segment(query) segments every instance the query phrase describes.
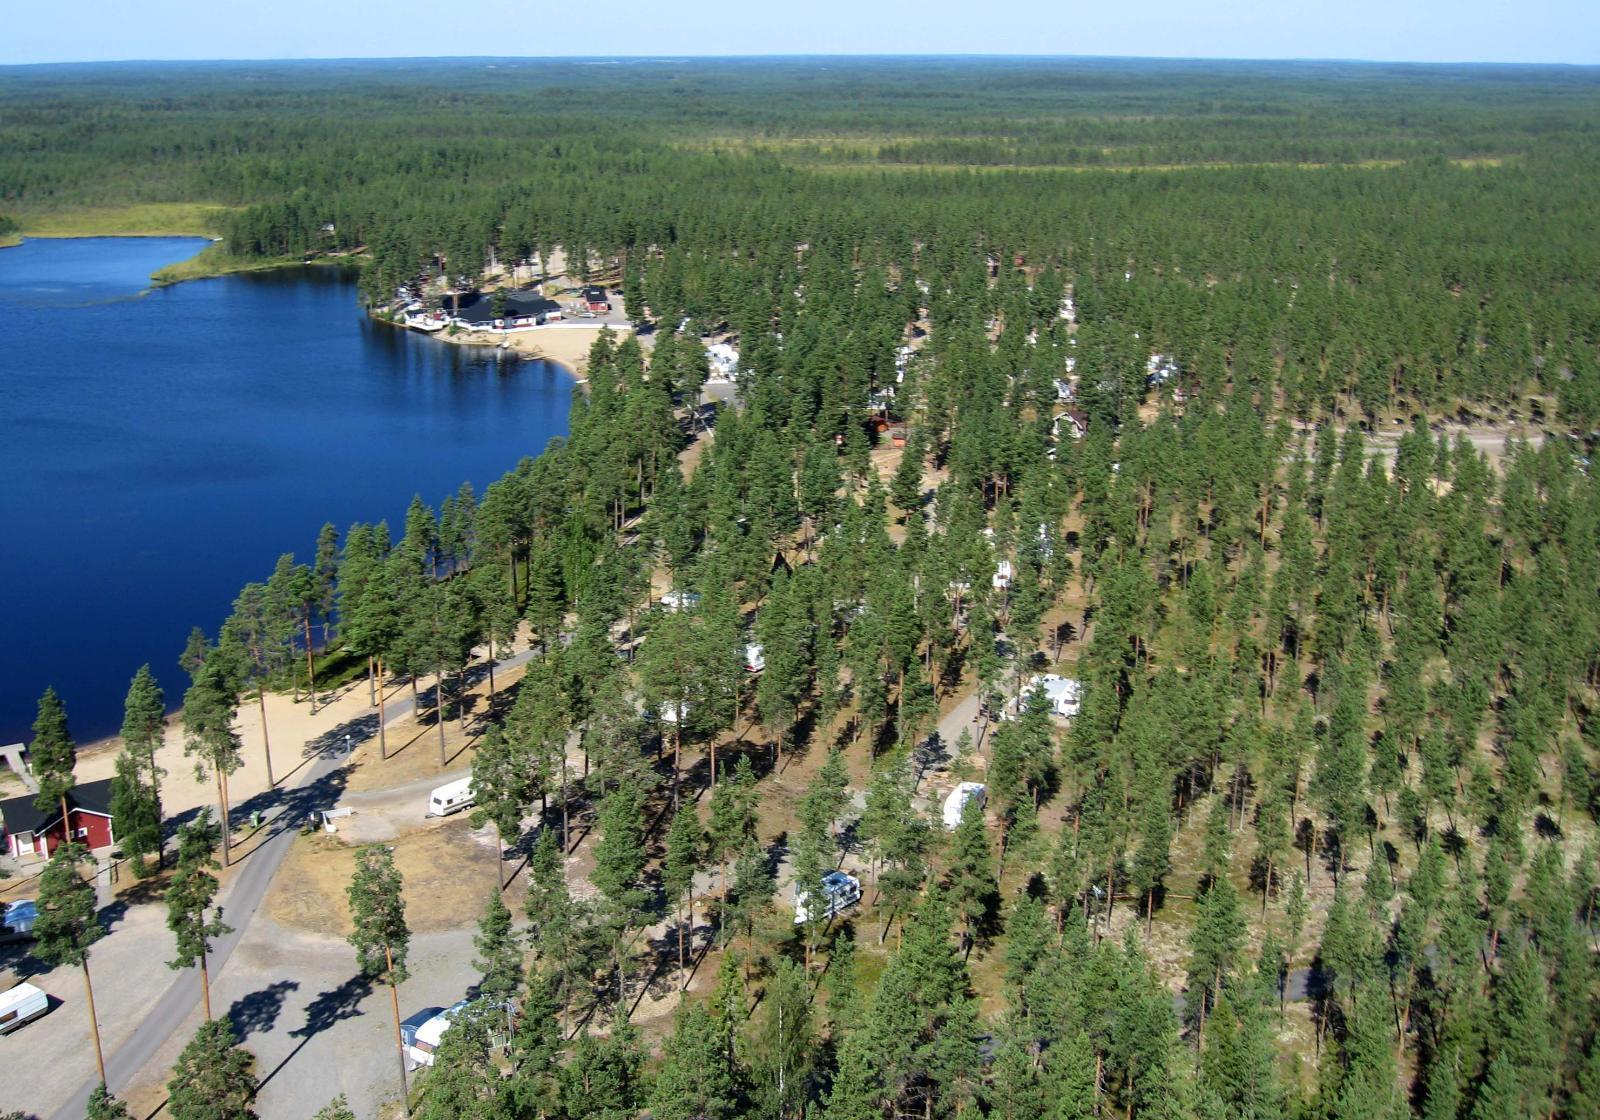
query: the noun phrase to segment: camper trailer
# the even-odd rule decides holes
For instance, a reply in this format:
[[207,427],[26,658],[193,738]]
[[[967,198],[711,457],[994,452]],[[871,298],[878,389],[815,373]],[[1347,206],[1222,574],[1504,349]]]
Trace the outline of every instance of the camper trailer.
[[[445,1009],[429,1008],[414,1015],[402,1023],[401,1033],[408,1072],[424,1066],[430,1067],[434,1064],[436,1052],[446,1032],[454,1020],[474,1004],[472,1000],[464,999]],[[496,1010],[496,1005],[485,1001],[479,1005],[484,1013],[494,1013],[489,1023],[489,1039],[491,1047],[500,1048],[510,1043],[514,1007],[509,1001]]]
[[8,1034],[47,1013],[49,1009],[49,998],[44,991],[28,983],[22,983],[0,995],[0,1035]]
[[[403,1020],[400,1026],[401,1042],[406,1054],[408,1069],[415,1069],[419,1064],[424,1064],[412,1051],[416,1044],[418,1032],[423,1026],[443,1012],[443,1007],[431,1006],[422,1009]],[[431,1053],[426,1064],[431,1064]]]
[[468,808],[474,804],[474,792],[472,786],[472,779],[468,777],[451,782],[436,788],[431,792],[426,817],[443,817]]
[[[862,892],[859,879],[841,871],[835,870],[823,875],[822,884],[826,902],[822,917],[830,919],[851,908],[860,900]],[[811,918],[808,892],[797,891],[795,899],[795,924],[802,924]]]
[[747,644],[745,648],[744,665],[745,670],[752,673],[758,673],[764,671],[765,665],[763,646],[759,644]]
[[946,831],[953,831],[959,826],[968,801],[976,801],[980,807],[985,803],[986,795],[985,784],[967,781],[959,783],[943,803],[943,823]]
[[1069,719],[1077,715],[1081,707],[1082,691],[1081,681],[1052,674],[1045,674],[1029,679],[1023,689],[1022,704],[1026,705],[1029,698],[1036,689],[1043,689],[1050,714],[1059,718]]

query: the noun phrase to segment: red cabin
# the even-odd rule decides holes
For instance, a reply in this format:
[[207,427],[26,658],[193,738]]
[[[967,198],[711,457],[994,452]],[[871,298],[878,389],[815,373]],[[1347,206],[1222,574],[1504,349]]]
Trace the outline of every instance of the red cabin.
[[30,794],[0,801],[0,819],[3,823],[9,852],[14,859],[46,858],[68,840],[83,844],[92,850],[114,845],[111,809],[111,779],[79,784],[66,795],[67,820],[63,821],[60,808],[54,805],[49,812],[41,812],[34,806],[34,795]]

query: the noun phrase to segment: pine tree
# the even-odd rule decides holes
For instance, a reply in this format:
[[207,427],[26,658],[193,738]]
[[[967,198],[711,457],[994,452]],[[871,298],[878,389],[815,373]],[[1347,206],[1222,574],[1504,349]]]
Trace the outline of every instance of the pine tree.
[[28,747],[29,764],[39,788],[34,803],[37,810],[45,815],[60,811],[63,833],[71,833],[67,796],[75,785],[76,748],[69,731],[64,704],[52,687],[47,687],[38,703],[37,714],[32,729],[33,736]]
[[1052,1120],[1087,1120],[1096,1114],[1098,1107],[1097,1060],[1089,1034],[1077,1029],[1050,1050],[1048,1069],[1051,1077],[1053,1103]]
[[[165,743],[165,696],[146,663],[135,673],[125,700],[121,734],[125,748],[136,761],[141,783],[149,786],[156,820],[157,842],[153,850],[157,856],[158,868],[164,865],[161,795],[161,780],[167,773],[157,762],[157,753]],[[127,837],[120,826],[115,830],[119,836]]]
[[664,1057],[649,1100],[651,1114],[663,1120],[730,1120],[740,1114],[739,1073],[730,1060],[719,1029],[702,1002],[685,1004],[678,1012],[674,1030],[664,1045]]
[[697,814],[692,808],[681,807],[675,814],[667,835],[662,870],[662,885],[669,903],[676,912],[676,923],[678,927],[678,964],[680,976],[687,983],[686,954],[686,941],[693,931],[694,879],[700,865],[703,836]]
[[340,1094],[318,1111],[313,1120],[356,1120],[354,1113],[352,1112],[344,1095]]
[[390,989],[401,1084],[401,1097],[410,1112],[405,1059],[398,1000],[398,987],[408,976],[407,965],[410,931],[406,924],[401,875],[394,863],[392,850],[379,845],[367,845],[358,850],[354,875],[347,892],[353,928],[348,940],[356,951],[358,968],[363,976],[386,983]]
[[131,1114],[124,1102],[110,1094],[104,1083],[96,1085],[91,1092],[86,1111],[85,1120],[131,1120]]
[[532,800],[533,776],[526,752],[496,724],[483,735],[471,762],[473,802],[474,806],[470,820],[475,829],[489,822],[495,829],[497,851],[496,870],[497,888],[504,888],[504,858],[506,839],[520,839],[523,815]]
[[948,875],[950,896],[961,916],[963,940],[970,948],[976,931],[982,926],[994,903],[998,890],[982,802],[975,798],[965,801],[960,822],[953,836],[950,867]]
[[253,1057],[234,1042],[232,1023],[226,1019],[209,1019],[202,1023],[180,1054],[169,1082],[167,1107],[174,1120],[255,1120],[252,1108],[258,1084],[252,1072]]
[[597,815],[601,837],[594,847],[595,867],[590,879],[604,897],[617,983],[617,1014],[626,1021],[627,934],[636,924],[648,896],[641,886],[645,860],[643,844],[643,805],[641,792],[631,782],[612,789],[601,804]]
[[89,965],[90,947],[106,933],[96,917],[96,893],[92,882],[81,875],[79,865],[87,860],[89,854],[79,845],[69,843],[59,846],[39,878],[33,956],[50,967],[77,966],[82,972],[100,1085],[106,1084],[104,1062]]
[[769,1114],[780,1118],[800,1116],[805,1104],[816,1047],[810,1000],[810,985],[801,966],[789,958],[781,957],[776,960],[761,1003],[752,1024],[752,1042],[754,1073],[760,1092],[769,1102]]
[[498,1006],[487,1001],[475,1001],[453,1018],[440,1041],[430,1073],[424,1084],[424,1093],[416,1115],[423,1120],[494,1120],[506,1114],[501,1101],[502,1078],[491,1053],[490,1026],[501,1013]]
[[213,855],[218,833],[206,808],[202,809],[195,820],[181,828],[176,869],[165,893],[168,908],[167,925],[176,938],[176,956],[167,964],[174,970],[199,965],[205,1019],[211,1019],[208,956],[211,941],[232,931],[221,921],[221,907],[211,911],[220,885],[213,871],[218,867]]
[[490,895],[474,938],[474,946],[480,958],[472,963],[482,976],[478,984],[478,993],[497,1007],[515,998],[521,983],[522,971],[522,952],[512,927],[512,915],[502,898],[500,890],[495,890]]
[[882,1084],[878,1056],[865,1030],[859,1029],[847,1033],[838,1045],[838,1067],[822,1114],[825,1120],[882,1120],[884,1090]]
[[237,708],[237,690],[231,678],[229,660],[222,650],[214,649],[207,656],[190,688],[186,691],[183,708],[184,746],[186,756],[196,757],[197,767],[211,770],[217,787],[224,867],[231,864],[231,832],[227,778],[242,766],[239,738],[233,726]]
[[144,783],[142,776],[143,770],[131,749],[125,749],[116,758],[111,801],[113,831],[121,847],[130,858],[135,876],[142,879],[155,871],[147,861],[150,855],[160,855],[163,838],[159,804],[155,790]]

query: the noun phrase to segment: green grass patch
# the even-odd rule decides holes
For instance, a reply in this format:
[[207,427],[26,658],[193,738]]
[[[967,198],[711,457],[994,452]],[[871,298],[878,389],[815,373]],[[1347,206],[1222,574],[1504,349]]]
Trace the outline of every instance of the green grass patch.
[[168,286],[184,281],[250,271],[259,271],[304,263],[301,257],[256,258],[231,255],[219,242],[204,249],[194,257],[159,269],[151,277],[156,287]]
[[221,219],[236,208],[206,203],[145,203],[102,207],[72,207],[34,211],[20,210],[13,214],[23,235],[37,237],[159,236],[217,236],[221,231]]

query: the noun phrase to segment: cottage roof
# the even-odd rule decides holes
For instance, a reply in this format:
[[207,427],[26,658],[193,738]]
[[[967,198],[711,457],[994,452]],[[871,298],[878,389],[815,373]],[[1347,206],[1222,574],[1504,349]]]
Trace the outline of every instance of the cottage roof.
[[[39,833],[60,820],[59,807],[43,814],[34,806],[34,795],[29,794],[0,801],[0,818],[7,832],[14,835],[25,832]],[[111,796],[112,778],[79,784],[65,796],[70,811],[81,811],[107,817],[111,815]]]
[[559,303],[530,292],[508,294],[504,301],[503,315],[497,316],[494,312],[494,299],[492,294],[477,292],[460,297],[458,310],[454,302],[446,302],[446,309],[452,312],[459,318],[473,324],[491,323],[496,318],[515,318],[530,317],[561,310]]

